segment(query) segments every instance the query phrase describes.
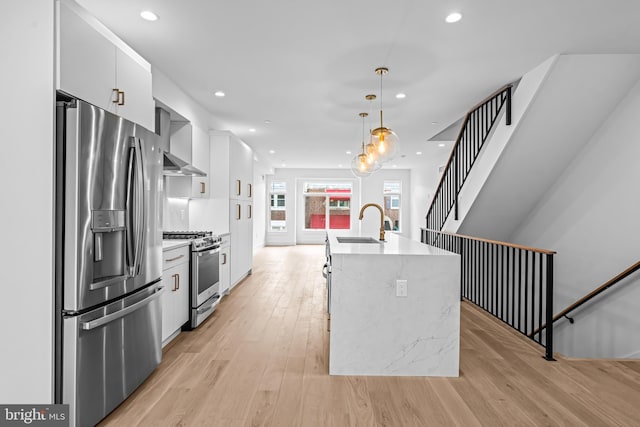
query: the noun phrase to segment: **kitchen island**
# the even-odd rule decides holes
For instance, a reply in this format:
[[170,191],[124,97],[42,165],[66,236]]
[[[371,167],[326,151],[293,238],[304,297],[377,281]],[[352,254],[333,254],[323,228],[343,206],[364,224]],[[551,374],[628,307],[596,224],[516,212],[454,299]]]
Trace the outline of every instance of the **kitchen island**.
[[[330,292],[331,321],[330,326],[330,354],[329,373],[333,375],[434,376],[458,377],[459,368],[460,306],[460,260],[457,254],[386,232],[385,242],[345,231],[335,230],[327,233],[327,252],[331,259]],[[358,243],[362,237],[371,239],[369,243]]]

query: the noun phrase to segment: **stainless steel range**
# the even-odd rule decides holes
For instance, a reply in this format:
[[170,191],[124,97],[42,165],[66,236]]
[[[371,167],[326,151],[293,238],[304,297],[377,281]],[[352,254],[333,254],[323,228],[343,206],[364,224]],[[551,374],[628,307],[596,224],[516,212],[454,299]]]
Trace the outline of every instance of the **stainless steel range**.
[[190,329],[196,328],[214,311],[220,300],[220,286],[219,257],[221,238],[211,232],[171,231],[163,233],[163,239],[174,239],[191,240],[190,279],[190,319],[188,325]]

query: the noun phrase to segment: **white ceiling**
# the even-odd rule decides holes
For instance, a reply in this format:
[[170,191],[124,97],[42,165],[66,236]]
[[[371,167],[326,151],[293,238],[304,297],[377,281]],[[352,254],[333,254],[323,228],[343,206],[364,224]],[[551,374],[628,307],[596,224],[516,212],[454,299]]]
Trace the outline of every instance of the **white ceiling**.
[[[401,168],[413,168],[443,148],[428,140],[464,115],[467,109],[501,86],[516,79],[556,53],[640,53],[640,1],[634,0],[437,0],[271,0],[186,0],[77,0],[82,5],[216,117],[225,129],[231,130],[254,148],[260,161],[275,167],[327,168],[348,167],[362,140],[362,125],[357,113],[369,111],[374,119],[378,114],[378,100],[372,105],[363,98],[368,93],[380,94],[380,80],[373,70],[382,65],[391,70],[383,80],[383,104],[385,123],[400,136],[402,156],[392,163]],[[160,20],[148,23],[138,16],[141,10],[153,10]],[[464,15],[457,24],[445,24],[445,16],[454,10]],[[398,91],[408,94],[403,101],[393,97]],[[228,95],[219,99],[212,94],[219,89]]]

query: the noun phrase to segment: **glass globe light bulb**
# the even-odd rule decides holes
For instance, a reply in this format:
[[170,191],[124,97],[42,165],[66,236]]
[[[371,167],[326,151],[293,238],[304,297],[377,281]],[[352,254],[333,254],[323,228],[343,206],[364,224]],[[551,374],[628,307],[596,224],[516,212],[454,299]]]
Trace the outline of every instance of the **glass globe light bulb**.
[[382,127],[374,129],[371,133],[373,138],[373,141],[377,148],[379,162],[387,162],[394,159],[397,155],[399,144],[399,140],[396,134],[389,128]]

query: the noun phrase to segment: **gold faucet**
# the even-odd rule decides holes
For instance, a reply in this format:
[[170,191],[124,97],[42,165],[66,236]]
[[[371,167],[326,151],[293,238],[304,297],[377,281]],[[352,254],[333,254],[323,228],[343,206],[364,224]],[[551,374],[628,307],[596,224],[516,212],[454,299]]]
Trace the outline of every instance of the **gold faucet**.
[[363,215],[366,208],[372,206],[377,208],[380,212],[381,217],[380,226],[380,235],[379,239],[380,241],[384,241],[385,240],[384,219],[384,213],[382,208],[380,205],[373,203],[368,203],[364,205],[363,205],[360,211],[359,216],[359,220],[363,220]]

